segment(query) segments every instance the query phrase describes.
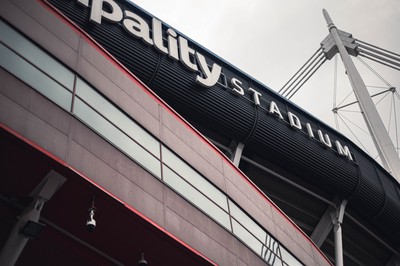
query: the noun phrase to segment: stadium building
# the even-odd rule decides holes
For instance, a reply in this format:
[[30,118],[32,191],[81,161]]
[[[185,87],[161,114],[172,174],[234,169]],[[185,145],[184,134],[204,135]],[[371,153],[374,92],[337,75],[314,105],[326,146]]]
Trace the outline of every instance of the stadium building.
[[181,33],[130,2],[118,0],[1,0],[0,43],[0,134],[1,138],[0,221],[0,265],[125,265],[185,265],[335,265],[335,256],[343,255],[345,265],[399,265],[400,237],[400,185],[390,174],[347,138]]

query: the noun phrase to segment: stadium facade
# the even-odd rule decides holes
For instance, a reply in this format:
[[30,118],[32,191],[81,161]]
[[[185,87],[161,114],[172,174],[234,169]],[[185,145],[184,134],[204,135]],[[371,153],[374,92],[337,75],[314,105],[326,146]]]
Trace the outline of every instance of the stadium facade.
[[400,245],[400,187],[396,180],[372,159],[345,137],[168,25],[129,2],[113,0],[1,0],[1,52],[0,119],[2,176],[0,180],[1,212],[1,249],[0,262],[49,265],[135,265],[143,253],[149,265],[329,265],[334,262],[335,244],[332,227],[343,225],[344,265],[397,265]]

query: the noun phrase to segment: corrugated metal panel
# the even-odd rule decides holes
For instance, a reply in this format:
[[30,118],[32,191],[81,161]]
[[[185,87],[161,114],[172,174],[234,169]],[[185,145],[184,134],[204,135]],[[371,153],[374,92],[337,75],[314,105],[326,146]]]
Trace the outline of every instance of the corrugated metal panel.
[[326,148],[315,140],[310,138],[300,131],[291,129],[289,125],[284,124],[276,118],[271,118],[271,115],[261,114],[259,123],[253,137],[249,142],[247,148],[254,150],[255,153],[261,154],[269,160],[286,169],[290,169],[294,174],[299,175],[310,182],[325,188],[329,187],[329,191],[337,193],[346,198],[351,196],[357,186],[358,180],[358,173],[355,165],[343,159],[332,150]]
[[[356,194],[354,196],[349,203],[349,207],[355,206],[355,208],[358,208],[358,212],[363,214],[365,217],[372,218],[379,214],[384,205],[385,199],[385,195],[374,164],[369,160],[368,160],[359,153],[357,151],[355,155],[359,159],[357,160],[361,174],[360,184]],[[375,195],[372,198],[371,195]]]
[[[169,59],[163,59],[159,70],[153,82],[151,87],[156,93],[173,107],[179,113],[185,116],[189,114],[198,121],[212,127],[223,134],[232,138],[241,140],[246,137],[251,128],[254,117],[254,107],[240,98],[216,86],[206,89],[195,83],[196,74],[183,68],[179,62],[173,62]],[[231,122],[237,119],[236,123]]]
[[400,239],[395,236],[399,236],[400,228],[400,214],[398,211],[400,208],[400,203],[391,197],[387,197],[384,208],[382,209],[380,214],[374,220],[374,222],[380,230],[388,236],[398,245],[400,244]]

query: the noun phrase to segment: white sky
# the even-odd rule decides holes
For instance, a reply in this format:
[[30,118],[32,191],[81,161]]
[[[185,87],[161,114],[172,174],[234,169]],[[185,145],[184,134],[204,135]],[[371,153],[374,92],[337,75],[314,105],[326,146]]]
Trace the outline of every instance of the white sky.
[[[400,0],[276,0],[252,0],[246,1],[230,0],[131,0],[136,4],[227,61],[271,88],[278,91],[320,46],[320,42],[329,34],[322,12],[323,7],[327,10],[336,26],[341,30],[351,33],[357,39],[400,54]],[[335,127],[334,118],[332,113],[334,80],[334,60],[326,62],[292,99],[297,104],[315,116]],[[383,67],[365,59],[380,75],[400,92],[400,72]],[[346,96],[351,89],[339,59],[338,78],[338,102]],[[367,86],[384,86],[386,85],[355,59]],[[369,150],[373,146],[363,132],[354,127],[351,129]],[[352,113],[342,113],[351,121],[363,120]],[[378,105],[382,108],[391,106],[389,96]],[[384,121],[387,125],[391,116],[388,107],[384,114]],[[397,101],[398,128],[400,126],[400,101]],[[360,145],[352,136],[351,131],[343,132],[359,146]],[[339,129],[346,130],[346,126],[342,123]],[[375,158],[376,152],[371,149],[371,155]],[[369,91],[373,93],[380,91],[375,89]],[[390,128],[394,128],[394,119]]]

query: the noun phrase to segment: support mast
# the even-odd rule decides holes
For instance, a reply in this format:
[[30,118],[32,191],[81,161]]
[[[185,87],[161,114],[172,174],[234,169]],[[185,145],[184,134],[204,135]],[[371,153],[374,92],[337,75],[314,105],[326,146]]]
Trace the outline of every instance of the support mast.
[[384,156],[381,156],[382,162],[386,170],[391,173],[400,184],[400,161],[393,144],[390,138],[370,96],[367,90],[366,86],[344,46],[337,29],[326,10],[323,8],[323,14],[328,25],[329,31],[336,44],[352,87],[360,106],[361,111],[371,134],[375,145],[379,153]]

